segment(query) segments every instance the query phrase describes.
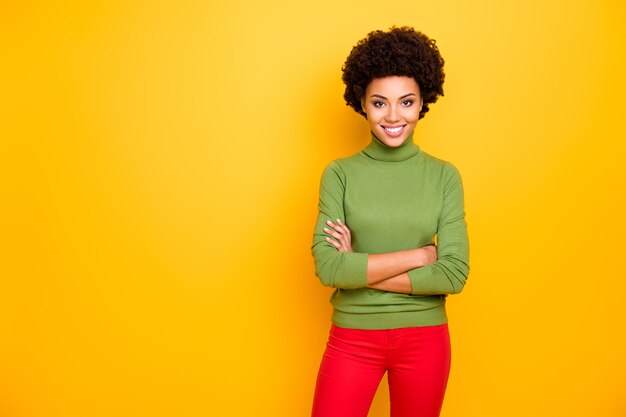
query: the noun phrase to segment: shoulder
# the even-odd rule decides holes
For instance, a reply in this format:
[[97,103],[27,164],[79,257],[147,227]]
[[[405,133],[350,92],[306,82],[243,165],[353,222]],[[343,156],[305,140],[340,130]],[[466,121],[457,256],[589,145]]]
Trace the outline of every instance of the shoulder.
[[323,189],[329,187],[327,188],[341,187],[345,186],[346,181],[345,180],[346,177],[339,158],[332,160],[325,165],[322,171],[321,178],[321,186]]
[[338,159],[334,159],[327,163],[323,169],[323,175],[334,174],[338,174],[342,173],[342,169],[340,160],[343,158],[336,158]]
[[351,171],[354,167],[355,163],[357,164],[362,161],[358,152],[351,155],[341,157],[334,159],[327,163],[323,170],[324,174],[333,174],[341,176],[345,176],[347,172]]
[[421,151],[422,157],[422,161],[431,169],[439,173],[442,177],[447,178],[455,177],[460,178],[460,171],[451,161],[440,158],[426,152]]

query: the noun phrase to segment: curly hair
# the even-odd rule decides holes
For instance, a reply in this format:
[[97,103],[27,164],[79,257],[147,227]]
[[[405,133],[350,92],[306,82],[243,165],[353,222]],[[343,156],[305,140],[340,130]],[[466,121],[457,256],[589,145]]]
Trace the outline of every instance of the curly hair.
[[419,115],[420,120],[429,110],[429,104],[437,102],[438,96],[443,96],[444,70],[443,72],[444,61],[439,52],[436,41],[408,26],[397,27],[393,26],[386,32],[376,30],[369,33],[366,38],[360,40],[352,49],[342,68],[342,80],[346,86],[344,96],[347,105],[351,107],[358,113],[367,118],[366,114],[362,108],[361,101],[369,84],[373,79],[389,76],[408,76],[414,78],[419,87],[423,105]]

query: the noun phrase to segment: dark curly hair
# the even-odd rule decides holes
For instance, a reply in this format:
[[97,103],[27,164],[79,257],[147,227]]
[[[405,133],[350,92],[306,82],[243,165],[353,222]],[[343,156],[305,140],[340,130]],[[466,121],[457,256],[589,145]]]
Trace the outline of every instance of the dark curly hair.
[[420,120],[429,110],[429,104],[437,101],[439,95],[443,96],[444,70],[443,72],[444,61],[439,52],[436,41],[408,26],[397,27],[393,26],[386,32],[376,30],[369,33],[366,38],[360,40],[352,49],[342,68],[342,80],[346,86],[344,96],[347,105],[351,106],[355,111],[367,118],[361,106],[361,101],[369,84],[373,79],[389,76],[408,76],[414,78],[419,87],[423,103],[419,118]]

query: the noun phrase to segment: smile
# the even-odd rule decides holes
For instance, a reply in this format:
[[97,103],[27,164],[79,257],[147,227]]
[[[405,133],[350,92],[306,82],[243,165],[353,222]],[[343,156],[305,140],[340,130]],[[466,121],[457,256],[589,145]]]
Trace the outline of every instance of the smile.
[[403,131],[403,130],[406,125],[401,125],[403,126],[390,127],[392,126],[383,126],[384,129],[386,133],[390,136],[395,137],[400,136]]

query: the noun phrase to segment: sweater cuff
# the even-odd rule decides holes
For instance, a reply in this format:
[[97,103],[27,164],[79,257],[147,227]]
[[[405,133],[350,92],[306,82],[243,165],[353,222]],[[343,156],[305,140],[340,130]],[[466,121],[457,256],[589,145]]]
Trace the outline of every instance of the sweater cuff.
[[437,283],[432,264],[424,266],[407,271],[411,285],[413,295],[424,294],[429,294],[436,293],[438,289]]
[[350,252],[345,252],[344,255],[343,274],[344,280],[343,287],[352,289],[357,288],[362,288],[367,287],[367,277],[368,253]]

